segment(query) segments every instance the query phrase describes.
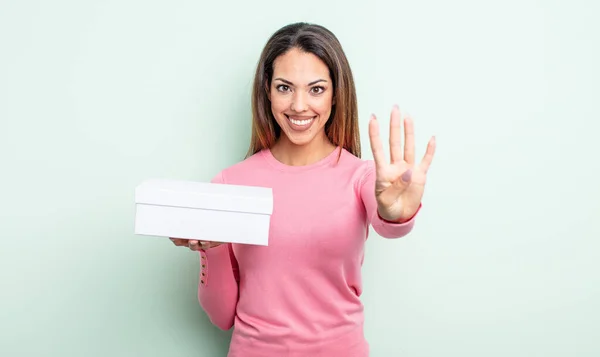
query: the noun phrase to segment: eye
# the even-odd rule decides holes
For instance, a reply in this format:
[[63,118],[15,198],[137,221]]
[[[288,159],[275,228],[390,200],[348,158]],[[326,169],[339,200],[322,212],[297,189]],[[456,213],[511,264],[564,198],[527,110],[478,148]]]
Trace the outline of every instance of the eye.
[[289,86],[285,85],[281,84],[283,85],[278,85],[276,88],[277,90],[281,92],[285,92],[289,90]]
[[311,88],[311,92],[314,94],[319,94],[323,93],[325,89],[323,88],[325,87],[318,86],[316,87]]

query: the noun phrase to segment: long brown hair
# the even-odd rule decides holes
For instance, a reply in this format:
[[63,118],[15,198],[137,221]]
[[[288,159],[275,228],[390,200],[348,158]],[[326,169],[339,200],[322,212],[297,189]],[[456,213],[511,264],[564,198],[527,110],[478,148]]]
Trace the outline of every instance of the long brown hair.
[[349,63],[340,43],[334,34],[323,26],[306,23],[295,23],[283,27],[274,33],[266,44],[261,54],[255,75],[252,94],[252,129],[250,146],[247,154],[247,158],[263,149],[271,148],[281,134],[281,130],[273,116],[267,91],[270,87],[273,73],[273,64],[276,58],[293,48],[314,54],[327,65],[333,82],[334,98],[331,115],[325,127],[325,131],[328,138],[333,144],[344,148],[357,157],[361,158],[361,152],[358,119],[357,99],[354,80]]

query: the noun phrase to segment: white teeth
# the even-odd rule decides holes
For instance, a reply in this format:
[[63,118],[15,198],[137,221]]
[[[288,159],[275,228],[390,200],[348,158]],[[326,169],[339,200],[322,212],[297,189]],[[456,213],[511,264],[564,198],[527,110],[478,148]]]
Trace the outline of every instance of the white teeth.
[[303,126],[309,124],[311,121],[312,123],[313,118],[304,120],[297,120],[289,118],[291,119],[289,119],[293,124]]

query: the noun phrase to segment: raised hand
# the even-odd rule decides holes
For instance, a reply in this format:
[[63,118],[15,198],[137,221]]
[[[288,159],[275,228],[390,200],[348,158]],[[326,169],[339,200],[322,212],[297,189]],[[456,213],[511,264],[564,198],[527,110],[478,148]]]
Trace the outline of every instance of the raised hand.
[[404,121],[404,147],[402,147],[401,136],[402,121],[399,108],[395,105],[391,112],[389,141],[390,149],[390,161],[386,160],[380,135],[378,122],[374,114],[372,115],[369,124],[369,132],[370,142],[376,168],[376,175],[375,194],[377,202],[379,215],[385,220],[396,222],[400,222],[410,219],[419,209],[425,186],[427,173],[433,158],[435,150],[435,137],[430,138],[425,155],[417,166],[414,162],[415,151],[414,134],[414,125],[411,117],[407,117]]

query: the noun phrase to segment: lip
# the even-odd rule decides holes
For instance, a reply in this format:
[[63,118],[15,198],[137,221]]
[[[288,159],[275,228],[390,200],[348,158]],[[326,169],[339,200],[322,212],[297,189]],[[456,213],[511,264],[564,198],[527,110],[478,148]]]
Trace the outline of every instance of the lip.
[[[302,132],[308,130],[313,124],[315,122],[316,116],[303,116],[289,115],[285,114],[286,118],[288,119],[288,123],[291,129],[298,132]],[[307,124],[301,125],[293,123],[292,120],[297,121],[308,120],[312,120]]]
[[305,120],[314,118],[317,116],[303,116],[291,115],[285,114],[288,119],[299,120]]

